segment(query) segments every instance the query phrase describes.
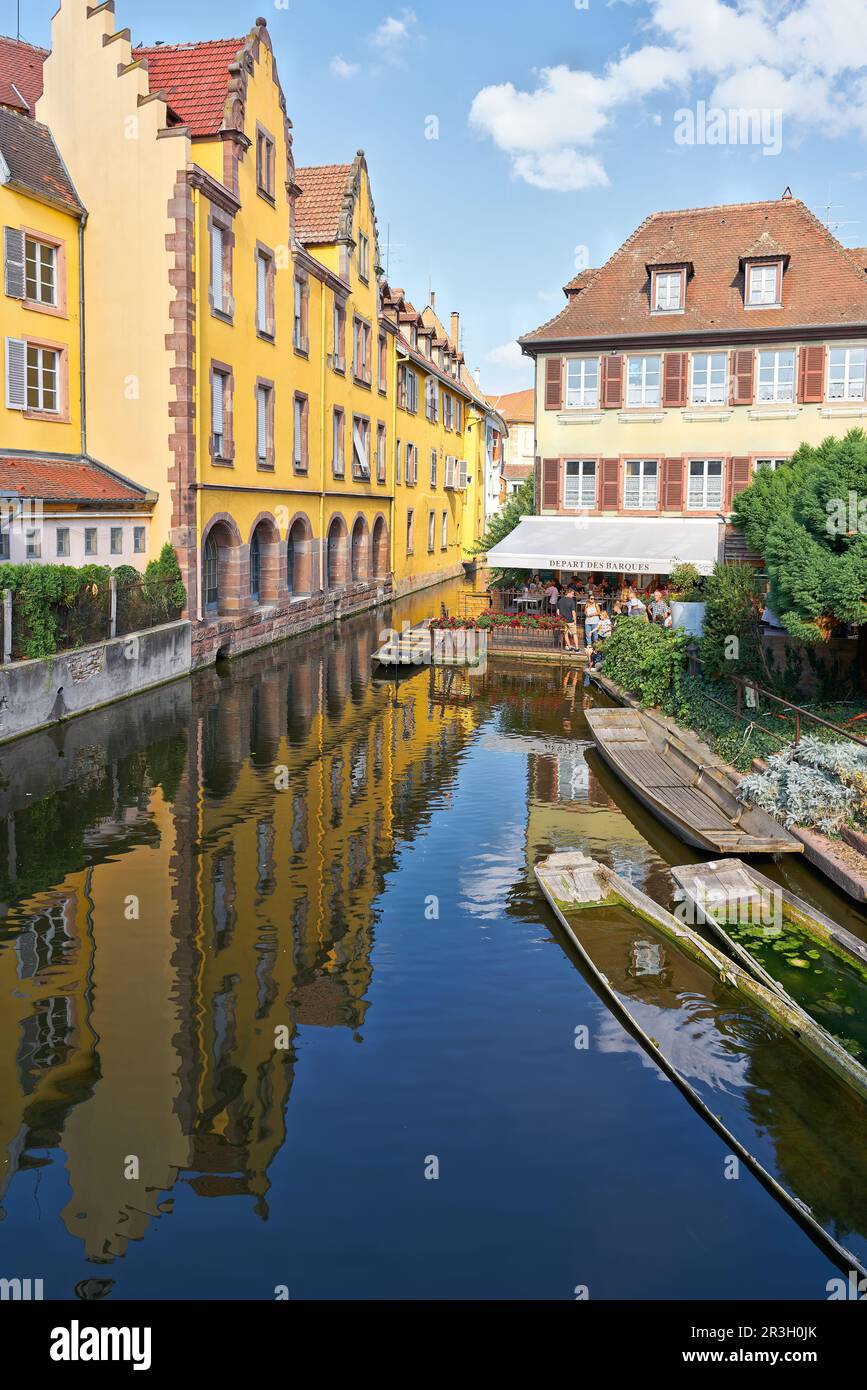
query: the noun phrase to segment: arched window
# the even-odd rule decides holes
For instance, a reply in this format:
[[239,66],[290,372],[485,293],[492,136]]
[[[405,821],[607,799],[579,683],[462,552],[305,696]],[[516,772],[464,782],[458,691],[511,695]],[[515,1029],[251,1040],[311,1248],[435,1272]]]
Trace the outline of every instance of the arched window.
[[287,588],[290,595],[297,591],[296,576],[296,566],[297,560],[295,542],[295,526],[293,525],[289,532],[287,539]]
[[217,542],[212,532],[206,537],[203,562],[203,579],[204,607],[206,612],[212,613],[218,611],[219,601],[218,570],[218,551]]
[[250,576],[250,594],[255,603],[260,600],[261,554],[259,537],[257,529],[252,538],[250,544],[249,564]]
[[327,582],[329,588],[334,588],[344,585],[346,581],[346,549],[341,523],[335,518],[329,529],[327,541]]

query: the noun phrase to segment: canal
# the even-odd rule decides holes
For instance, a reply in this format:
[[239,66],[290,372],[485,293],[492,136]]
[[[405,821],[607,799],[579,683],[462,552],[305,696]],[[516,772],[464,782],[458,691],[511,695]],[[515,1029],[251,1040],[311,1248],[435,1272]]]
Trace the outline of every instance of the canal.
[[[727,1176],[727,1150],[618,1023],[588,983],[535,888],[533,862],[552,849],[576,845],[625,874],[666,906],[674,894],[668,866],[697,857],[650,819],[591,751],[584,711],[596,698],[578,673],[493,659],[484,675],[421,669],[395,681],[372,678],[370,657],[386,619],[372,613],[0,748],[0,1277],[43,1278],[45,1297],[271,1298],[281,1285],[294,1298],[556,1298],[715,1298],[823,1298],[836,1269],[748,1172]],[[764,1161],[863,1259],[867,1251],[867,1191],[860,1159],[846,1160],[864,1140],[836,1127],[820,1095],[793,1094],[757,1035],[753,1049],[707,1058],[708,1071]],[[863,936],[865,923],[805,866],[788,864],[773,872]],[[457,598],[456,584],[397,604],[392,622],[415,621]]]

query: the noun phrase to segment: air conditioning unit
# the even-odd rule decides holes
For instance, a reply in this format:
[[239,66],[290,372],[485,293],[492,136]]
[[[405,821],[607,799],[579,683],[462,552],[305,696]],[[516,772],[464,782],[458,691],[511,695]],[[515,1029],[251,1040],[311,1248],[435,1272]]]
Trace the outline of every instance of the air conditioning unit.
[[454,489],[457,485],[456,468],[457,461],[455,457],[451,456],[446,456],[445,461],[444,488],[450,490]]

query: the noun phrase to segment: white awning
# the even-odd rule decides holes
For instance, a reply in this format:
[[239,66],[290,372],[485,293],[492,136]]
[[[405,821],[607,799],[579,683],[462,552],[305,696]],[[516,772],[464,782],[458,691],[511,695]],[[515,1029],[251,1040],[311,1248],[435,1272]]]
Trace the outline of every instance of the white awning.
[[488,552],[487,561],[491,567],[501,569],[555,570],[645,574],[667,574],[679,563],[692,563],[701,574],[710,574],[719,556],[721,523],[715,518],[647,518],[549,517],[523,517],[515,529]]

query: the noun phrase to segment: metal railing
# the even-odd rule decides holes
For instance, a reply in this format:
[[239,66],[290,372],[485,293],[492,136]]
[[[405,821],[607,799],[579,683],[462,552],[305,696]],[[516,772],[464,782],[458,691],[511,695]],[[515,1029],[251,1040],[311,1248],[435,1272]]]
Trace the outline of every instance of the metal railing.
[[[709,694],[706,689],[702,691],[703,697],[713,704],[747,724],[756,724],[761,730],[785,745],[792,743],[797,747],[801,741],[802,720],[829,730],[840,737],[867,748],[867,740],[852,732],[843,726],[837,725],[775,694],[755,681],[743,676],[721,673],[719,678],[734,683],[736,690],[736,703],[733,707]],[[761,698],[767,700],[791,713],[795,729],[794,739],[782,735],[762,724],[757,724],[757,717],[761,712],[757,702]],[[707,665],[698,657],[696,647],[693,643],[688,650],[690,676],[695,679],[698,673],[697,668]],[[753,718],[743,712],[745,699],[747,709],[754,711]]]

